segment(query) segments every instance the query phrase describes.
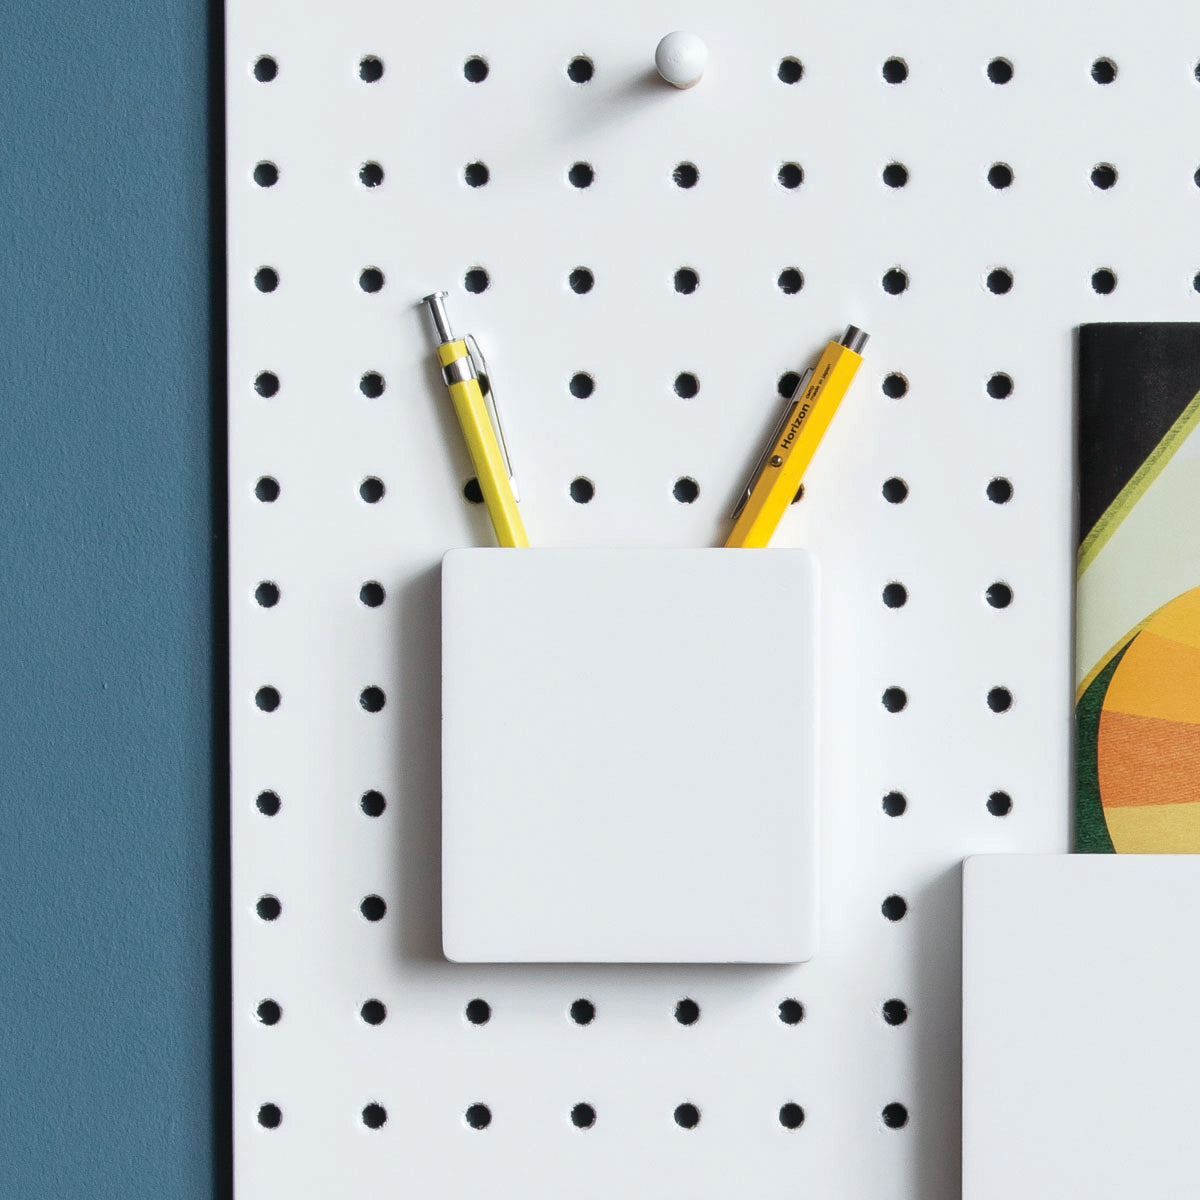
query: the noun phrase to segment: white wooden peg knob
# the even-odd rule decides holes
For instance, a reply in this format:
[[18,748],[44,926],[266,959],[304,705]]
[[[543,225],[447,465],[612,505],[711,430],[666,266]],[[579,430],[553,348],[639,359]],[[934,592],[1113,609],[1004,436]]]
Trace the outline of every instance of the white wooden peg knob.
[[697,35],[686,31],[675,31],[662,38],[658,44],[655,54],[655,62],[658,72],[665,81],[679,88],[689,88],[698,83],[702,76],[708,61],[708,49],[704,41]]

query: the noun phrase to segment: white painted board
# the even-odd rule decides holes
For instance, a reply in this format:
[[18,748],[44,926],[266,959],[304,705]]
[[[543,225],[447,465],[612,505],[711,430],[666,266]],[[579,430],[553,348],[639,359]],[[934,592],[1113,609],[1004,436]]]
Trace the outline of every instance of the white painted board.
[[[847,1195],[873,1200],[956,1197],[959,1186],[960,859],[967,853],[1066,850],[1070,791],[1073,327],[1085,320],[1197,317],[1196,145],[1178,133],[1199,110],[1200,7],[1166,3],[795,5],[617,0],[605,7],[465,1],[452,8],[367,0],[228,0],[226,9],[234,1140],[238,1200],[299,1196],[426,1197],[654,1194],[698,1199]],[[822,568],[822,951],[802,967],[448,965],[440,952],[440,558],[451,547],[490,545],[487,517],[461,495],[471,473],[416,301],[447,286],[452,319],[488,352],[533,543],[545,547],[704,547],[724,540],[728,511],[775,418],[779,376],[807,365],[851,321],[872,334],[863,366],[774,544],[812,548]],[[703,81],[685,92],[654,82],[653,49],[666,31],[696,29],[711,51]],[[1109,85],[1092,80],[1092,62],[1108,55],[1118,71]],[[568,1114],[587,1098],[599,1115],[581,1132]],[[594,272],[594,289],[577,295],[568,278],[581,265]],[[575,503],[569,488],[581,476],[595,485],[591,503]],[[595,65],[586,85],[566,75],[579,54]],[[587,1027],[567,1015],[582,996],[597,1008]],[[702,1114],[691,1131],[672,1119],[685,1100]],[[463,1119],[477,1101],[494,1114],[482,1131]],[[986,498],[994,476],[1013,483],[1007,504]],[[1096,163],[1117,168],[1114,188],[1091,184]],[[488,79],[469,84],[463,64],[481,54]],[[463,1016],[475,998],[492,1006],[485,1026]],[[569,183],[573,163],[593,165],[590,188]],[[701,1015],[685,1027],[672,1014],[686,996]],[[785,1102],[804,1108],[799,1129],[779,1124]],[[388,905],[379,923],[359,912],[371,894]],[[1005,609],[984,598],[996,581],[1013,589]],[[1006,85],[987,78],[996,57],[1014,66]],[[359,498],[367,476],[387,488],[376,504]],[[1002,296],[985,284],[1002,267],[1015,281]],[[987,708],[993,687],[1011,690],[1008,712]],[[366,1000],[387,1005],[380,1025],[359,1017]],[[371,1101],[388,1112],[379,1130],[360,1119]],[[466,292],[467,271],[488,271],[487,291]],[[785,1025],[777,1007],[795,998],[804,1020]],[[375,714],[358,703],[371,685],[387,700]],[[1098,268],[1116,273],[1111,294],[1092,290]],[[375,83],[359,78],[364,55],[384,65]],[[881,287],[894,267],[910,281],[899,295]],[[893,685],[908,698],[898,714],[880,704]],[[694,188],[673,182],[679,163],[697,166]],[[700,279],[690,295],[673,288],[681,267]],[[263,895],[282,903],[274,922],[256,915]],[[777,77],[789,56],[804,66],[796,84]],[[383,272],[381,291],[360,289],[365,267]],[[261,477],[279,482],[275,502],[255,498]],[[378,608],[359,601],[366,582],[383,585]],[[268,685],[282,698],[269,714],[254,699]],[[892,477],[908,485],[901,504],[881,494]],[[788,162],[804,171],[796,189],[777,181]],[[883,181],[889,163],[907,168],[905,187]],[[274,186],[255,183],[257,163],[275,164]],[[387,802],[377,818],[359,807],[366,792]],[[255,288],[261,267],[279,274],[274,292]],[[685,477],[699,485],[693,504],[673,495]],[[264,581],[280,589],[274,607],[255,602]],[[283,1011],[271,1026],[255,1015],[265,999]],[[883,78],[892,57],[907,65],[902,84]],[[892,1102],[908,1113],[900,1129],[881,1119]],[[490,169],[484,187],[466,184],[471,163]],[[690,400],[673,390],[684,372],[699,383]],[[881,599],[891,582],[905,586],[902,608]],[[882,915],[891,895],[907,902],[900,921]],[[1013,171],[1006,189],[987,182],[998,163]],[[887,1000],[905,1003],[903,1023],[884,1020]],[[798,293],[777,285],[791,268],[804,276]],[[595,386],[583,399],[568,384],[586,372]],[[273,1130],[257,1121],[265,1103],[282,1114]],[[376,188],[359,181],[369,162],[384,172]],[[254,73],[263,55],[278,66],[269,82]],[[273,817],[257,807],[268,790],[281,801]],[[1001,372],[1012,392],[989,394]]]
[[972,857],[964,867],[963,992],[963,1200],[1057,1200],[1065,1196],[1086,1196],[1094,1200],[1170,1200],[1193,1193],[1200,1166],[1196,1080],[1200,1073],[1200,1029],[1195,1018],[1200,975],[1196,930],[1200,925],[1200,859],[1196,856],[1137,855],[1013,856]]

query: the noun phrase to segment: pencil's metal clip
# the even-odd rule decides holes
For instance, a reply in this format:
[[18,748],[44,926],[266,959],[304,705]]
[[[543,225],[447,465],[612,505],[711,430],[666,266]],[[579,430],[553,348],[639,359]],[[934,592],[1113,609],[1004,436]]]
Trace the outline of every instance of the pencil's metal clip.
[[494,430],[513,494],[513,499],[519,502],[520,498],[511,460],[504,435],[498,407],[495,402],[490,376],[485,359],[473,335],[467,334],[464,338],[470,360],[478,380],[486,408]]
[[791,395],[784,402],[783,411],[750,475],[749,479],[739,497],[731,514],[731,519],[736,521],[748,501],[775,444],[779,439],[797,402],[802,398],[814,369],[810,367],[804,371]]

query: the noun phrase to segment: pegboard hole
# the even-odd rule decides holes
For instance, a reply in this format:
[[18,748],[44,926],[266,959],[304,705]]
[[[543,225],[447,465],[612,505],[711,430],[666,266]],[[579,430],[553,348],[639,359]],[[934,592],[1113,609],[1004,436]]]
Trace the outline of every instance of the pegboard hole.
[[1111,84],[1117,76],[1117,67],[1114,61],[1105,56],[1094,61],[1091,68],[1091,77],[1097,83],[1103,85]]
[[385,1107],[375,1101],[364,1106],[361,1116],[363,1124],[368,1128],[373,1130],[381,1128],[387,1122],[387,1113]]
[[481,486],[477,477],[471,477],[464,485],[462,489],[463,496],[466,501],[474,505],[480,505],[484,503],[484,498]]
[[804,285],[804,277],[801,271],[794,267],[790,267],[780,272],[777,281],[778,288],[786,295],[793,295],[799,293]]
[[472,188],[484,187],[490,181],[490,170],[484,162],[476,161],[466,165],[464,169],[464,179],[467,185]]
[[997,686],[989,689],[986,699],[988,708],[994,713],[1005,713],[1012,707],[1013,701],[1012,693],[1008,688]]
[[265,686],[258,689],[255,695],[256,706],[261,710],[268,713],[276,711],[281,703],[281,697],[279,692],[275,687]]
[[254,597],[259,606],[266,608],[274,607],[280,600],[280,590],[277,585],[269,581],[263,581],[256,587]]
[[904,502],[909,494],[909,489],[907,483],[899,477],[892,477],[884,481],[881,489],[881,493],[884,499],[890,504],[896,505]]
[[902,816],[906,811],[908,804],[906,796],[898,791],[892,791],[887,793],[882,797],[881,806],[886,815],[893,818]]
[[359,78],[365,82],[370,83],[377,82],[382,76],[384,72],[383,62],[377,56],[367,55],[360,60],[359,67]]
[[689,295],[695,292],[699,285],[699,275],[693,268],[681,267],[674,274],[674,289],[677,293]]
[[789,1130],[798,1129],[803,1123],[805,1119],[805,1114],[803,1109],[800,1105],[789,1101],[780,1107],[778,1115],[778,1119],[781,1126]]
[[1014,489],[1010,481],[1003,477],[995,477],[987,483],[986,492],[987,498],[993,503],[1000,505],[1008,503],[1012,498]]
[[377,581],[366,581],[360,586],[359,598],[361,603],[368,608],[377,608],[383,604],[385,597],[385,588]]
[[1200,293],[1200,272],[1197,272],[1193,277],[1193,287],[1196,292]]
[[254,494],[259,501],[265,503],[274,503],[278,498],[281,491],[280,485],[277,480],[269,476],[263,476],[255,483]]
[[472,294],[480,294],[487,290],[490,285],[490,278],[486,269],[477,266],[467,270],[464,275],[463,284],[465,290]]
[[888,295],[897,295],[906,291],[909,285],[909,277],[905,271],[897,266],[885,272],[881,281],[882,288]]
[[699,384],[697,376],[689,372],[681,372],[676,377],[673,385],[676,395],[684,399],[692,399],[698,394]]
[[362,375],[359,382],[359,390],[366,398],[377,399],[384,393],[386,384],[383,376],[377,372],[371,371]]
[[381,165],[377,162],[371,161],[362,164],[359,173],[360,183],[365,187],[371,189],[380,186],[384,180],[385,174]]
[[594,181],[595,177],[594,169],[591,164],[584,161],[577,161],[569,168],[567,176],[568,180],[572,186],[578,189],[584,189],[590,187]]
[[480,83],[487,78],[490,70],[489,65],[485,59],[479,56],[473,56],[464,61],[463,74],[466,80],[471,83]]
[[1006,817],[1012,811],[1013,803],[1010,795],[1003,791],[995,791],[990,794],[986,803],[987,811],[995,817]]
[[359,489],[360,498],[366,503],[371,504],[378,503],[384,496],[386,489],[382,481],[377,477],[371,476],[363,479],[360,484]]
[[789,371],[780,376],[777,382],[777,391],[780,396],[786,399],[793,398],[799,385],[800,377],[797,373]]
[[888,1026],[897,1026],[902,1024],[908,1019],[908,1008],[905,1002],[895,997],[884,1002],[881,1010],[883,1019]]
[[281,914],[282,906],[278,898],[273,895],[267,894],[260,897],[256,902],[255,909],[257,916],[264,921],[272,922],[278,919]]
[[1200,80],[1200,61],[1198,61],[1194,67],[1193,72],[1194,77],[1198,83]]
[[803,1004],[795,998],[786,998],[778,1004],[778,1017],[783,1024],[791,1026],[797,1025],[803,1021],[805,1014],[805,1010]]
[[254,277],[255,286],[260,292],[270,293],[277,289],[279,282],[279,275],[273,268],[264,266],[258,269]]
[[882,173],[882,179],[886,186],[893,189],[903,188],[909,180],[909,171],[901,162],[891,162],[884,167]]
[[793,505],[799,502],[803,499],[805,492],[805,487],[803,483],[798,485],[797,492],[789,503]]
[[593,289],[595,281],[594,274],[590,269],[581,266],[572,270],[568,278],[569,287],[576,294],[587,294]]
[[893,581],[884,586],[882,593],[882,600],[886,607],[893,609],[902,607],[906,604],[908,597],[907,589],[903,584],[897,581]]
[[375,789],[370,789],[361,794],[359,803],[360,809],[367,817],[376,818],[382,815],[386,808],[386,799],[382,793]]
[[777,71],[777,78],[786,85],[794,85],[802,79],[804,72],[803,64],[796,57],[786,57],[780,61]]
[[1100,268],[1091,275],[1091,285],[1096,294],[1107,295],[1113,292],[1117,283],[1117,278],[1114,272],[1108,268]]
[[371,894],[363,898],[360,904],[360,912],[366,920],[373,923],[382,920],[386,914],[387,906],[383,898],[376,894]]
[[1101,190],[1107,190],[1113,187],[1117,181],[1118,174],[1114,166],[1108,163],[1099,163],[1094,166],[1090,178],[1093,185]]
[[1013,183],[1014,173],[1010,165],[1002,162],[996,162],[990,167],[987,174],[987,181],[994,189],[1002,190],[1007,188]]
[[690,1026],[696,1023],[700,1016],[700,1006],[692,998],[683,998],[675,1005],[674,1018],[680,1025]]
[[255,1011],[258,1021],[267,1026],[272,1026],[278,1023],[282,1015],[281,1006],[275,1001],[271,999],[264,999],[257,1006]]
[[282,1122],[282,1111],[275,1103],[265,1103],[258,1109],[257,1119],[260,1126],[269,1129],[276,1129]]
[[369,713],[377,713],[382,710],[386,702],[386,697],[384,691],[376,685],[370,685],[360,692],[359,702],[361,707]]
[[280,382],[278,377],[275,373],[268,371],[262,371],[256,377],[254,383],[255,391],[264,398],[271,398],[279,392]]
[[278,182],[279,172],[276,164],[269,161],[260,161],[253,169],[253,180],[261,188],[271,188]]
[[986,601],[991,607],[1000,609],[1008,607],[1012,603],[1013,595],[1011,587],[1004,582],[998,581],[990,584],[985,593]]
[[906,916],[908,906],[906,900],[897,894],[892,894],[885,898],[881,906],[882,915],[890,922],[898,922]]
[[578,1025],[588,1025],[595,1019],[596,1011],[594,1003],[587,999],[581,998],[574,1001],[570,1006],[569,1013],[571,1020]]
[[902,59],[895,56],[884,61],[882,68],[882,78],[889,84],[901,84],[908,78],[908,64]]
[[904,1127],[908,1122],[909,1117],[907,1109],[904,1105],[898,1102],[893,1102],[886,1105],[883,1109],[881,1115],[883,1123],[888,1129],[899,1129]]
[[892,686],[885,689],[881,698],[882,705],[888,712],[894,714],[903,711],[907,704],[907,695],[903,688]]
[[894,372],[888,374],[883,378],[881,387],[884,395],[890,399],[899,399],[906,395],[909,386],[907,378],[902,374]]
[[1004,85],[1011,81],[1014,71],[1012,62],[1006,58],[998,57],[989,62],[986,69],[987,77],[993,84]]
[[596,1123],[596,1112],[593,1106],[584,1102],[576,1104],[572,1109],[570,1116],[572,1124],[578,1129],[589,1129]]
[[590,479],[581,476],[574,479],[569,486],[569,494],[572,500],[579,504],[587,504],[593,499],[595,492],[594,484]]
[[387,1013],[386,1005],[380,1000],[373,998],[364,1002],[360,1009],[360,1017],[367,1025],[376,1026],[382,1023],[386,1019]]
[[791,190],[797,188],[804,182],[804,170],[797,162],[785,162],[778,167],[777,176],[779,184],[786,189]]
[[579,399],[586,399],[593,394],[595,387],[595,381],[590,374],[583,372],[578,372],[569,379],[568,390],[572,396]]
[[586,56],[580,55],[572,59],[569,63],[566,70],[567,76],[573,83],[580,84],[589,82],[594,76],[594,65],[591,59]]
[[256,796],[255,803],[257,810],[264,815],[270,817],[277,815],[281,807],[281,800],[278,794],[272,790],[264,790]]
[[697,481],[689,477],[680,477],[673,485],[672,494],[677,501],[683,504],[691,504],[695,502],[699,495],[700,490]]
[[361,290],[369,294],[377,293],[383,288],[385,279],[382,271],[376,267],[367,267],[360,272],[359,283]]
[[464,1115],[467,1125],[473,1129],[480,1130],[486,1129],[492,1121],[492,1114],[489,1107],[482,1103],[475,1103],[468,1107]]
[[252,67],[254,78],[258,81],[264,83],[271,82],[276,78],[278,71],[277,61],[269,55],[262,55],[255,62]]
[[997,372],[990,376],[985,386],[988,395],[994,399],[1006,399],[1011,395],[1014,387],[1013,380],[1007,373]]
[[695,1128],[700,1120],[700,1112],[696,1105],[686,1102],[677,1106],[674,1111],[674,1119],[676,1124],[682,1128],[690,1130]]
[[684,161],[677,164],[672,173],[673,180],[677,186],[683,189],[691,189],[697,184],[699,177],[699,170],[693,163]]
[[468,1002],[464,1010],[464,1014],[468,1022],[477,1026],[485,1024],[490,1020],[492,1011],[489,1003],[479,997]]
[[998,295],[1008,294],[1013,285],[1013,275],[1007,268],[993,268],[986,277],[986,285],[990,293]]

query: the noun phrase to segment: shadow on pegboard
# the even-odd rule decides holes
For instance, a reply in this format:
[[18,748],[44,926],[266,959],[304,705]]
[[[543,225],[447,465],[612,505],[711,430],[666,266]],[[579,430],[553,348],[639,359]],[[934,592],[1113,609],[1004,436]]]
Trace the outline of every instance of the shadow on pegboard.
[[397,635],[407,696],[414,699],[404,707],[398,735],[396,776],[403,781],[397,825],[397,843],[392,850],[401,865],[402,892],[398,898],[397,953],[399,960],[446,962],[442,952],[441,899],[441,562],[417,575],[399,590]]

